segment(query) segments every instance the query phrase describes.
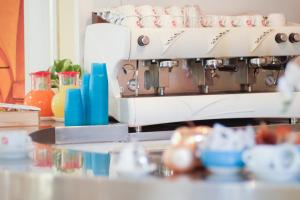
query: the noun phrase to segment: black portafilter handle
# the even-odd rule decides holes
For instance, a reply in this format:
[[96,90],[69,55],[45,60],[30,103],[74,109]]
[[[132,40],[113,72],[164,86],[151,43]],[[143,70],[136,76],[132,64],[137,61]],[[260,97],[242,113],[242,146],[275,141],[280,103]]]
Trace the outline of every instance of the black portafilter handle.
[[237,71],[237,67],[234,65],[224,65],[220,67],[218,67],[219,72],[220,71],[227,72],[236,72]]

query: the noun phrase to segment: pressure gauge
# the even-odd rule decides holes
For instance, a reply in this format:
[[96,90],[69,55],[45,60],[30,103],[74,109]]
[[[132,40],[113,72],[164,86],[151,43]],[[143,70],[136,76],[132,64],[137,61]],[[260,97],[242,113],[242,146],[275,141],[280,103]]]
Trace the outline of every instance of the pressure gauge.
[[275,86],[276,84],[276,80],[274,76],[272,75],[268,75],[265,79],[265,84],[269,87]]
[[137,90],[138,88],[138,84],[136,79],[130,79],[127,84],[128,89],[133,92]]

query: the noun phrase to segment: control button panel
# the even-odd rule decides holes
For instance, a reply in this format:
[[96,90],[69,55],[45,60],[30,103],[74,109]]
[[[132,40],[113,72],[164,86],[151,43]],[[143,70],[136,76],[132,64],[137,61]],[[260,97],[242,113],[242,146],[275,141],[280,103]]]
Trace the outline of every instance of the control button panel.
[[150,38],[148,36],[142,35],[140,36],[139,36],[137,41],[139,46],[145,46],[149,44],[150,42]]
[[287,34],[283,33],[278,33],[277,35],[276,33],[275,40],[277,43],[282,43],[287,42],[288,38]]
[[300,42],[300,34],[298,33],[291,33],[289,36],[289,41],[292,43],[296,43]]

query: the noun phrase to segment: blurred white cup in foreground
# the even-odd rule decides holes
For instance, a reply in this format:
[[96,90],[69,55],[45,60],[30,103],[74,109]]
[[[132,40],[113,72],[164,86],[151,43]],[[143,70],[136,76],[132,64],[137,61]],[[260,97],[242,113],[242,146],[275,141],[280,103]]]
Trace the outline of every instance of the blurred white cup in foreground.
[[293,179],[299,174],[300,170],[300,155],[296,147],[292,145],[285,144],[283,145],[273,145],[275,146],[267,145],[259,145],[249,150],[245,151],[243,155],[243,159],[248,169],[253,173],[254,173],[257,178],[265,180],[280,181],[285,181]]
[[24,158],[29,155],[28,154],[29,152],[32,148],[32,141],[30,136],[24,131],[5,131],[1,132],[0,133],[0,159],[15,159]]
[[268,17],[268,26],[272,27],[279,26],[285,26],[287,22],[286,21],[286,16],[284,14],[278,13],[271,13],[273,14],[269,14]]

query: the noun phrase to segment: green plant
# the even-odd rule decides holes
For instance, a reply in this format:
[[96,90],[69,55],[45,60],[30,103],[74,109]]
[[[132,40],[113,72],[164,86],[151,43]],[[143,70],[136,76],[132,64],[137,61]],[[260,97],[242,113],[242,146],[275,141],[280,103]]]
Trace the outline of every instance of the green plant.
[[51,72],[51,87],[54,88],[58,88],[59,84],[58,75],[59,72],[71,71],[75,71],[80,73],[80,78],[83,72],[83,71],[80,65],[76,64],[73,64],[71,60],[69,59],[64,59],[60,60],[55,60],[53,66],[52,65],[49,69],[49,72]]

